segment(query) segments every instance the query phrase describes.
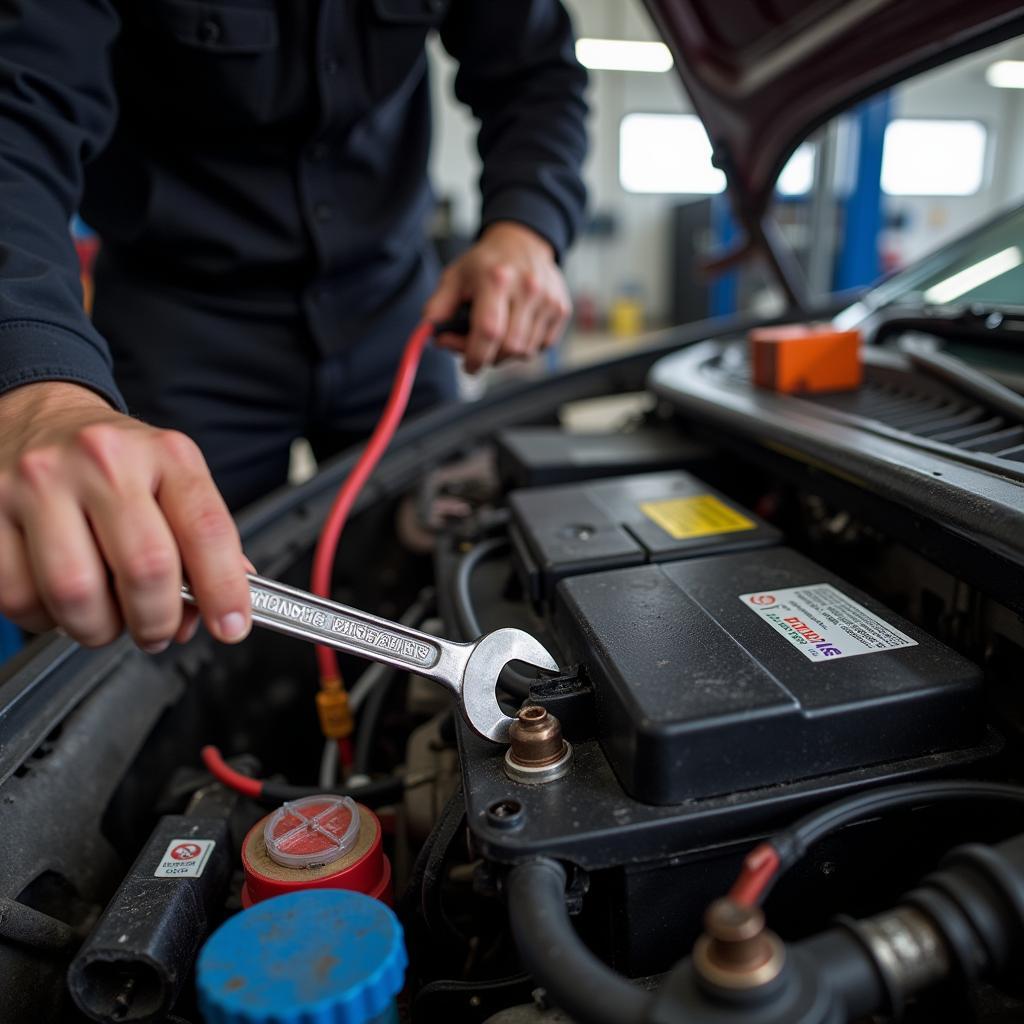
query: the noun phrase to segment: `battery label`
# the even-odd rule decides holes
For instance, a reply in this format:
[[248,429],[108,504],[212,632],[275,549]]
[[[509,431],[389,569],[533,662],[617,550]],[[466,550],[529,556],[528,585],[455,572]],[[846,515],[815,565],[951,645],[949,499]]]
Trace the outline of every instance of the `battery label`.
[[642,512],[675,539],[687,539],[756,529],[756,523],[733,509],[715,496],[706,494],[649,502],[639,505]]
[[817,663],[835,659],[917,646],[917,642],[829,584],[818,584],[740,595],[740,600],[811,661]]
[[169,844],[154,874],[155,877],[197,877],[201,876],[211,853],[216,844],[214,840],[202,839],[172,839]]

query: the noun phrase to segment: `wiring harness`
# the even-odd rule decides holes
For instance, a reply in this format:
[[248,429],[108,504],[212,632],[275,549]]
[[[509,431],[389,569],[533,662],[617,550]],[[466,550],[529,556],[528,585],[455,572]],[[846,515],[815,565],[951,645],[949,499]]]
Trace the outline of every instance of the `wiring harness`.
[[761,904],[781,876],[798,862],[814,843],[843,826],[892,810],[932,804],[938,802],[969,800],[1002,801],[1024,806],[1024,789],[1014,785],[965,780],[909,783],[861,793],[812,812],[769,840],[758,845],[745,857],[740,874],[728,894],[731,900],[745,906]]

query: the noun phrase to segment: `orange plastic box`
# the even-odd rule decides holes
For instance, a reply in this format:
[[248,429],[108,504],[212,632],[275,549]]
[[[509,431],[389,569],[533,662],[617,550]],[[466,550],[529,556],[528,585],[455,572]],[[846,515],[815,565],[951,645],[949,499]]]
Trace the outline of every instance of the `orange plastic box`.
[[808,393],[853,390],[861,385],[863,374],[860,354],[861,336],[858,330],[840,331],[828,324],[791,324],[754,329],[748,334],[753,381],[757,387],[788,393]]

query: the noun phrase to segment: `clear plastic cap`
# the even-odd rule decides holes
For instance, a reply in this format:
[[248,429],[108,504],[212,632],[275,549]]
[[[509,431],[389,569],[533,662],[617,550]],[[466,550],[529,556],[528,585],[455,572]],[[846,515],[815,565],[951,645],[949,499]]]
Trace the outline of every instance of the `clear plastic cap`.
[[268,818],[264,830],[266,848],[271,859],[282,866],[300,868],[328,864],[342,857],[356,842],[360,828],[360,818],[357,805],[351,798],[326,794],[306,797],[292,802],[286,802]]

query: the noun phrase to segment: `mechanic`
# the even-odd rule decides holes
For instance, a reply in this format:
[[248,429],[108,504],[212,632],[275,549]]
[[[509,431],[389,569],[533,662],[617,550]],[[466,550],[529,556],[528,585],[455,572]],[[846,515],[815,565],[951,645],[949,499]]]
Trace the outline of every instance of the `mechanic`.
[[[442,348],[459,349],[470,372],[505,358],[532,354],[556,341],[569,314],[568,293],[557,263],[582,217],[585,74],[575,60],[571,24],[559,0],[341,0],[276,4],[271,0],[69,0],[61,5],[11,0],[0,11],[0,612],[32,632],[58,626],[86,646],[107,644],[126,626],[139,646],[153,653],[193,635],[197,619],[184,613],[178,586],[186,573],[212,635],[227,643],[242,640],[251,626],[245,560],[230,512],[285,482],[292,439],[307,436],[320,458],[366,436],[382,406],[405,337],[420,315],[440,321],[472,302],[470,335],[438,339]],[[430,101],[424,40],[433,27],[459,64],[455,92],[480,120],[482,216],[478,241],[441,275],[424,229],[433,203],[426,172],[430,135]],[[78,263],[67,225],[78,209],[102,237],[91,322],[82,308]],[[437,348],[426,353],[409,410],[414,413],[455,396],[454,355]]]

